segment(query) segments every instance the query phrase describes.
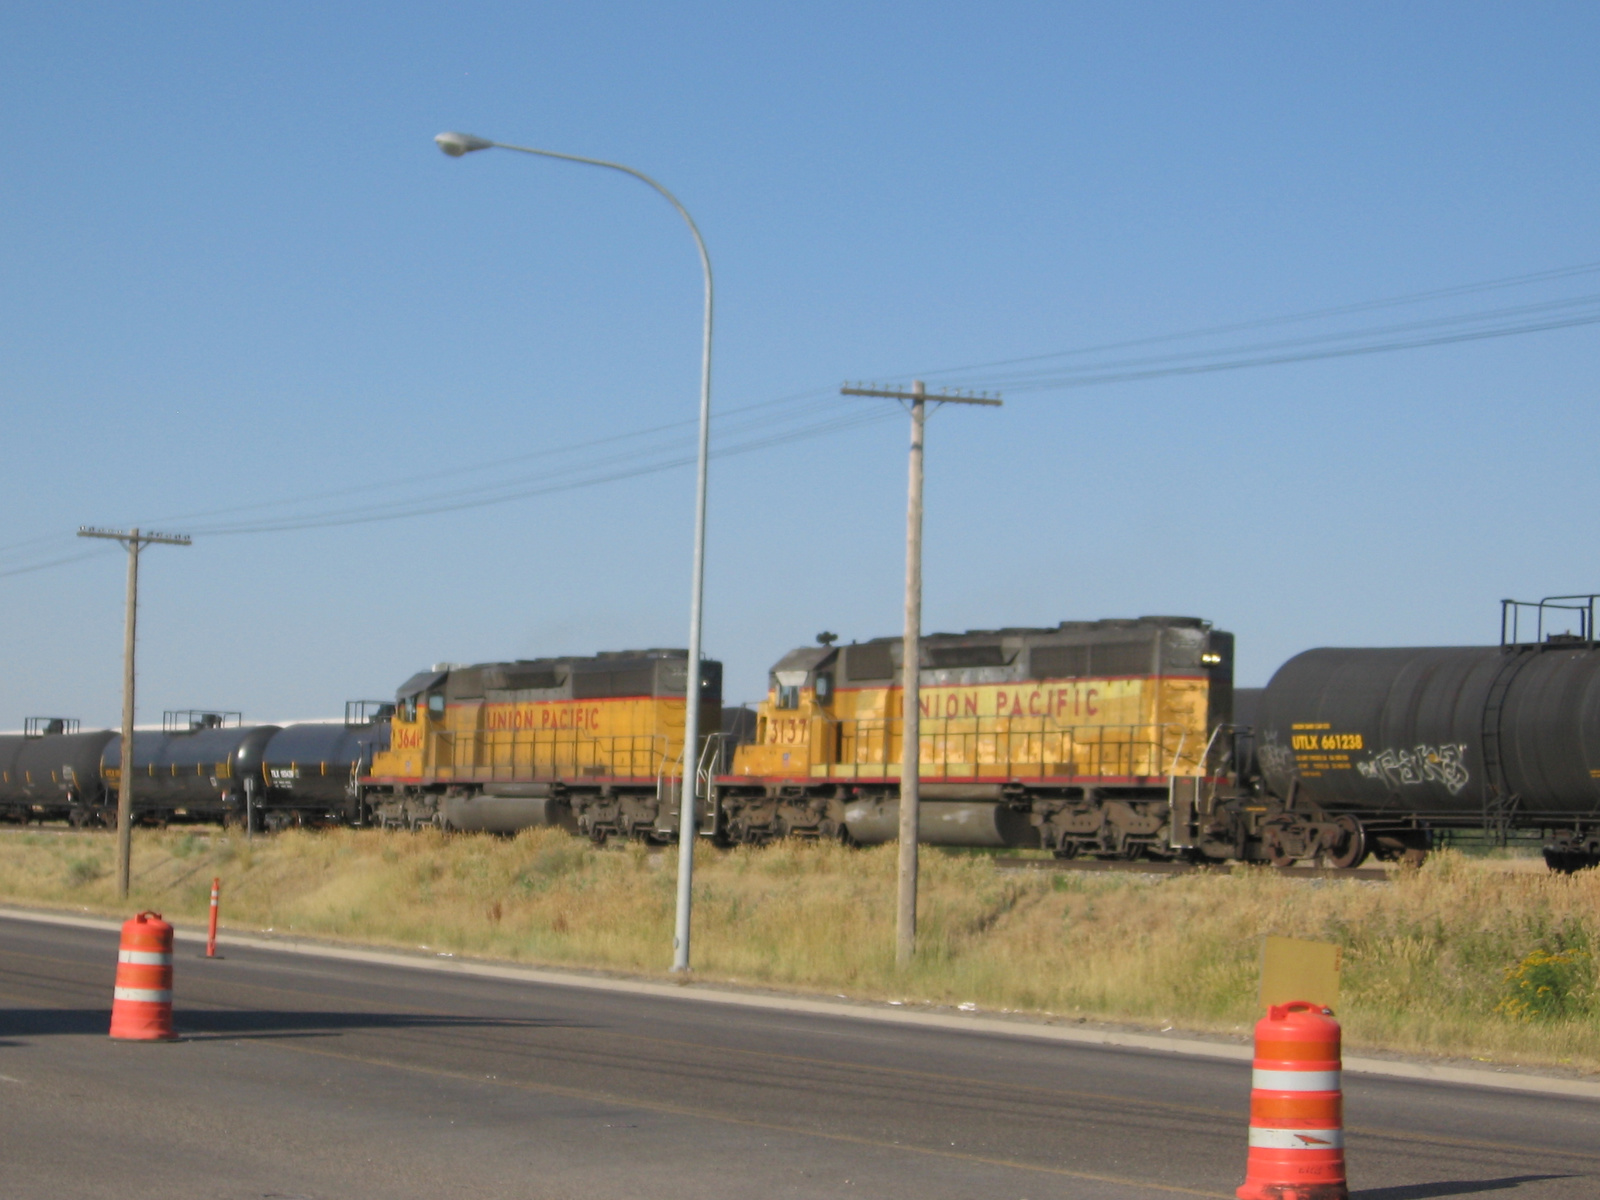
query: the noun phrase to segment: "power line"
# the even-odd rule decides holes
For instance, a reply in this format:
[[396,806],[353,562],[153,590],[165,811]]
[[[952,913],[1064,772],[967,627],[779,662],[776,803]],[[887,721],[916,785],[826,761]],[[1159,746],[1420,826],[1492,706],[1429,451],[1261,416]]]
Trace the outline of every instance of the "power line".
[[[482,508],[656,474],[694,464],[695,457],[692,453],[662,460],[608,471],[565,482],[541,482],[533,485],[508,483],[497,486],[516,490],[464,499],[396,508],[347,510],[339,513],[309,514],[252,524],[224,525],[195,529],[195,533],[219,536],[295,531],[361,525]],[[720,459],[748,453],[776,445],[789,444],[880,422],[887,414],[866,414],[826,422],[807,429],[769,434],[750,441],[714,449],[711,456]]]
[[[1069,364],[1060,360],[1318,320],[1599,274],[1600,262],[1583,264],[1297,313],[912,374],[948,376],[986,370],[982,383],[1016,392],[1059,390],[1400,351],[1600,324],[1600,293],[1280,339]],[[681,420],[491,460],[480,459],[390,480],[167,517],[153,523],[278,511],[278,516],[219,522],[198,532],[225,535],[291,531],[374,523],[491,506],[665,472],[692,463],[684,444],[694,420]],[[720,458],[845,431],[879,418],[830,415],[832,389],[814,389],[719,412],[713,432],[725,443],[712,453]],[[481,481],[465,487],[381,501],[380,494],[462,475],[476,475]],[[552,465],[536,473],[484,481],[481,477],[528,463],[556,460],[610,446],[615,452]],[[2,580],[91,558],[94,552],[54,558],[0,570]],[[59,535],[44,535],[0,547],[0,553],[57,544]],[[302,511],[316,502],[359,496],[365,500],[348,506]],[[996,373],[996,368],[1041,364],[1033,369]]]
[[0,571],[0,578],[7,578],[35,572],[96,557],[103,557],[106,551],[102,548],[91,551],[18,568]]
[[[676,430],[693,430],[698,424],[696,417],[554,447],[547,447],[499,459],[473,461],[424,473],[407,474],[403,479],[386,482],[360,484],[322,492],[297,495],[290,500],[276,499],[156,518],[156,523],[167,523],[249,512],[353,495],[370,495],[378,491],[413,487],[420,483],[466,474],[481,473],[574,451],[638,439]],[[786,396],[728,409],[715,416],[719,424],[731,418],[805,400],[812,400],[831,395],[832,389],[818,388]]]
[[[1123,340],[1032,355],[987,361],[920,372],[923,376],[952,375],[1060,358],[1079,356],[1107,351],[1303,322],[1484,292],[1600,273],[1600,261],[1520,275],[1290,314]],[[914,374],[918,372],[886,372],[888,376]]]
[[[1120,359],[1105,359],[1079,367],[1064,368],[1070,372],[1085,372],[1124,367],[1141,367],[1221,356],[1328,344],[1377,337],[1390,337],[1398,333],[1499,321],[1505,318],[1555,312],[1566,309],[1591,309],[1593,315],[1600,315],[1600,293],[1496,309],[1482,310],[1292,338],[1232,345],[1223,348],[1201,349]],[[1021,373],[990,375],[984,378],[1006,383],[1059,374],[1063,367],[1054,371],[1046,370]]]
[[[285,514],[256,521],[221,522],[197,528],[197,532],[222,535],[281,532],[373,523],[484,507],[675,470],[693,462],[692,439],[686,435],[546,469],[541,472],[401,501],[388,500],[336,509]],[[779,444],[813,439],[883,419],[878,415],[864,415],[856,406],[838,398],[830,387],[729,409],[716,431],[724,444],[713,449],[713,457],[748,454]],[[497,460],[502,465],[678,431],[697,423],[687,420]],[[0,579],[66,565],[89,555],[72,555],[0,571]],[[409,476],[402,482],[409,487],[419,479],[482,471],[481,462],[421,476]],[[303,504],[309,497],[239,507],[247,509]],[[336,494],[367,493],[381,489],[343,488]],[[56,536],[28,540],[24,545],[56,542]],[[792,410],[773,417],[767,410],[786,405]]]
[[1010,391],[1064,389],[1242,369],[1365,355],[1507,337],[1522,334],[1572,328],[1600,323],[1600,312],[1580,317],[1427,337],[1295,353],[1274,355],[1096,374],[1088,367],[1081,374],[1006,383]]

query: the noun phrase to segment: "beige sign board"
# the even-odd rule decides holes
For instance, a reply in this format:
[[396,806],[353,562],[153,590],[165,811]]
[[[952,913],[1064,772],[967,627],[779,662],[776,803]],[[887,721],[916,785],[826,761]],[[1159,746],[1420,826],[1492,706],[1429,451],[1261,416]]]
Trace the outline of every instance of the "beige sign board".
[[1263,1009],[1297,1000],[1305,1001],[1338,1011],[1340,1001],[1339,982],[1342,955],[1340,947],[1335,944],[1268,935],[1263,939],[1260,979],[1260,998]]

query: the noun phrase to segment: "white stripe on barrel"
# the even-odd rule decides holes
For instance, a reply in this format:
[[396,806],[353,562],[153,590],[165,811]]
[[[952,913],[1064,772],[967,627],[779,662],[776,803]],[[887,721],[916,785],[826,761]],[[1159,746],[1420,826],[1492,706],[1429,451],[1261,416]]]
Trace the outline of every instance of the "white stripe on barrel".
[[1263,1069],[1258,1067],[1253,1069],[1252,1087],[1257,1090],[1318,1092],[1337,1091],[1342,1089],[1341,1070],[1314,1070],[1308,1071]]
[[1285,1129],[1261,1128],[1252,1125],[1249,1130],[1249,1146],[1253,1148],[1274,1149],[1296,1149],[1321,1150],[1342,1149],[1344,1145],[1343,1129]]
[[118,952],[118,963],[145,965],[170,966],[174,960],[172,954],[155,952],[127,950],[123,949]]
[[170,989],[158,989],[136,988],[117,986],[114,990],[114,999],[120,1001],[129,1001],[151,1003],[171,1003],[172,993]]

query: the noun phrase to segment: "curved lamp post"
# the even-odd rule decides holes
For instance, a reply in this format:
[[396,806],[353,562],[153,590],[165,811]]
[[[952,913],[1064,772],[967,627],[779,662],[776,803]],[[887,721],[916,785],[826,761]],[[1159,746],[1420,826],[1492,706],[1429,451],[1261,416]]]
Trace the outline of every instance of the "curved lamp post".
[[616,170],[644,182],[667,200],[684,220],[694,238],[704,272],[704,314],[693,559],[686,700],[683,779],[679,837],[679,863],[673,971],[689,970],[692,858],[697,829],[695,802],[698,789],[701,639],[708,454],[713,303],[713,286],[710,260],[702,236],[688,211],[666,188],[642,172],[618,163],[493,141],[460,132],[444,132],[433,139],[444,153],[455,158],[474,151],[497,148]]

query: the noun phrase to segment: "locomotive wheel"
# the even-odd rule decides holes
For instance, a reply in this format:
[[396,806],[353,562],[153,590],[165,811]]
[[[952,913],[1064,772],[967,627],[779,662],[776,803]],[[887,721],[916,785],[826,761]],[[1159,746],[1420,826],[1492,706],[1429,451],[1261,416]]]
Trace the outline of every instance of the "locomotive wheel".
[[1335,868],[1346,869],[1357,867],[1367,857],[1367,847],[1365,831],[1358,819],[1348,815],[1341,815],[1333,821],[1340,833],[1333,846],[1329,860]]
[[1268,860],[1274,867],[1284,868],[1293,866],[1298,859],[1288,853],[1282,831],[1276,828],[1268,828],[1263,835],[1263,845]]

